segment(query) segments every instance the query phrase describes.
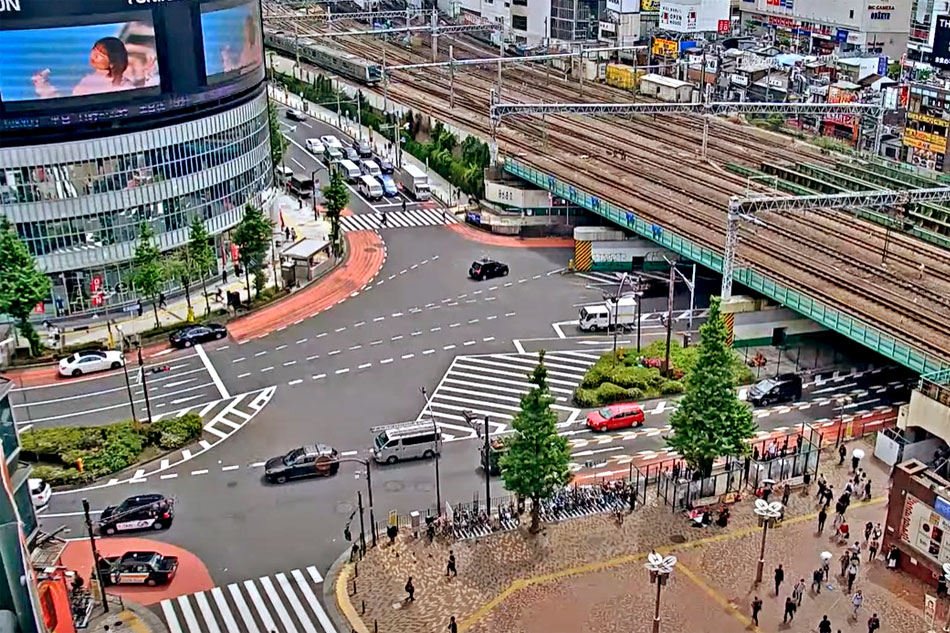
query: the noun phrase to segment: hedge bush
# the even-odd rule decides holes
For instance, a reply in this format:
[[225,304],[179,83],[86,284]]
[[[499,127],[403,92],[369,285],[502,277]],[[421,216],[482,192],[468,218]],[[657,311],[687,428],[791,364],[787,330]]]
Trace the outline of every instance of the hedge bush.
[[[149,446],[165,450],[184,447],[200,438],[203,426],[201,418],[195,413],[187,413],[182,416],[161,420],[150,425],[144,423],[137,425],[130,421],[98,426],[61,427],[32,430],[21,434],[21,454],[24,461],[36,463],[33,476],[46,480],[52,485],[83,483],[124,469],[135,464]],[[80,458],[84,469],[81,474],[76,466]]]

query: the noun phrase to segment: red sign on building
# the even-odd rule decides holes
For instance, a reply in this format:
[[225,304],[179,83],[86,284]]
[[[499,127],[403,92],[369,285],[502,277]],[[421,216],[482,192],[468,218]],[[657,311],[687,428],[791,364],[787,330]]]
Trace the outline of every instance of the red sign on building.
[[102,289],[102,277],[99,275],[94,275],[90,281],[90,289],[91,293],[99,293]]
[[39,301],[34,308],[34,312],[38,313],[39,314],[44,314],[45,312],[45,305],[43,301]]
[[97,307],[101,307],[104,303],[104,296],[102,293],[92,294],[91,301],[93,306]]
[[730,32],[730,20],[726,19],[727,20],[718,20],[717,26],[717,30],[719,34],[726,34]]

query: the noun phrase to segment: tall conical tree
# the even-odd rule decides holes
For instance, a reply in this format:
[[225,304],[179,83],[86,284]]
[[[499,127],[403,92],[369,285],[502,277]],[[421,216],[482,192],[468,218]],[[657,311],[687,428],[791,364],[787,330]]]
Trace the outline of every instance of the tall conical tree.
[[35,306],[49,297],[51,283],[44,273],[37,269],[36,262],[8,219],[4,215],[0,220],[0,268],[3,272],[0,276],[0,313],[7,313],[18,321],[20,330],[29,342],[31,356],[37,355],[40,350],[40,338],[29,321],[29,317]]
[[569,453],[567,440],[557,433],[557,414],[551,409],[554,399],[550,393],[546,380],[547,371],[543,364],[544,351],[539,354],[539,362],[529,379],[535,386],[521,398],[520,410],[511,422],[515,432],[508,454],[503,457],[500,463],[502,476],[506,488],[532,500],[532,520],[530,528],[533,534],[538,531],[540,520],[540,501],[549,497],[569,481]]
[[700,329],[701,340],[695,367],[687,379],[685,393],[670,421],[673,432],[667,443],[682,455],[689,465],[706,475],[710,473],[715,459],[721,456],[742,456],[750,450],[746,441],[755,434],[757,427],[753,420],[751,409],[738,399],[736,388],[735,358],[729,343],[729,332],[722,315],[718,298],[714,298],[706,321]]

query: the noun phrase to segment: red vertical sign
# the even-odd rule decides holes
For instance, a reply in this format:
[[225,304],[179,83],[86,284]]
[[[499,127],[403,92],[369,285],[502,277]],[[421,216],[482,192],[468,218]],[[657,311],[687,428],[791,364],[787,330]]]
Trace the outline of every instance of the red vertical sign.
[[730,32],[730,20],[718,20],[717,29],[719,34],[726,34]]
[[91,293],[99,293],[102,289],[102,277],[99,275],[94,275],[90,281],[90,289]]

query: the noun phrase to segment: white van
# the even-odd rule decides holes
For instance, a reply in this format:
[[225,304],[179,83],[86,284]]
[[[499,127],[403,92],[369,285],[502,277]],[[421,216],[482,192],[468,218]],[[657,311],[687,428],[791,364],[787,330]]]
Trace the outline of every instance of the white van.
[[359,168],[351,161],[344,159],[334,163],[335,167],[345,180],[352,183],[357,182],[361,175]]
[[290,181],[294,174],[293,170],[285,165],[277,165],[275,168],[275,172],[278,182],[282,184]]
[[441,453],[442,437],[431,420],[423,420],[376,427],[371,429],[375,436],[373,451],[374,458],[377,462],[392,464],[401,460],[421,458],[429,458]]
[[383,196],[383,189],[381,184],[373,177],[369,175],[364,175],[359,178],[358,185],[358,191],[365,197],[372,200],[380,200]]
[[363,174],[371,176],[378,179],[382,174],[380,167],[373,159],[365,159],[360,161],[360,167]]

